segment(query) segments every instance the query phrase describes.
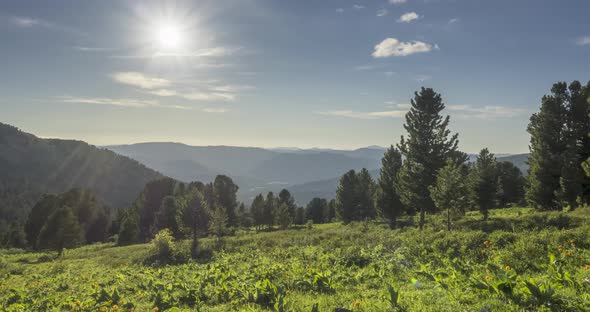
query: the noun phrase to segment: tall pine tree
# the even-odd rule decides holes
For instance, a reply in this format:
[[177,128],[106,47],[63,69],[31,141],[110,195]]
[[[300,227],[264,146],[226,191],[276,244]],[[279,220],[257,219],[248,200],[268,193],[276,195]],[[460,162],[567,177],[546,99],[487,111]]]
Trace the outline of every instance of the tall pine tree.
[[482,215],[484,220],[488,219],[489,210],[495,206],[497,197],[498,183],[496,160],[495,156],[486,148],[481,150],[476,160],[475,164],[470,173],[470,186],[473,202]]
[[430,195],[429,187],[435,183],[437,173],[445,164],[448,158],[458,163],[466,162],[466,156],[458,151],[458,134],[451,135],[448,125],[450,120],[449,116],[443,117],[441,113],[445,107],[440,94],[436,93],[433,89],[423,87],[415,96],[411,103],[410,111],[405,115],[406,121],[404,127],[407,132],[407,137],[402,136],[398,147],[405,159],[400,175],[399,192],[402,202],[413,211],[419,211],[420,215],[419,227],[423,228],[425,220],[425,212],[435,212],[435,206]]
[[401,154],[395,147],[391,146],[385,153],[382,159],[382,165],[378,185],[378,190],[376,194],[376,201],[377,215],[388,221],[390,228],[395,228],[396,224],[396,219],[404,213],[404,208],[396,189],[398,178],[398,174],[402,165],[402,159]]

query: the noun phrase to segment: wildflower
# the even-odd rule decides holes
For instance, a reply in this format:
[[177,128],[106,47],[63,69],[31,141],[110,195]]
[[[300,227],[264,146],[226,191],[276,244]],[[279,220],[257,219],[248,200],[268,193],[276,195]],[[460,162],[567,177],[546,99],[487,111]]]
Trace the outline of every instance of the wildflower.
[[489,275],[490,271],[487,267],[486,269],[486,273],[488,273]]
[[152,312],[158,312],[159,310],[160,309],[156,306],[155,305],[152,309]]
[[100,312],[106,312],[107,310],[108,309],[104,306],[103,307],[102,306],[100,310],[102,311]]
[[118,311],[119,309],[118,304],[117,306],[116,304],[112,306],[111,311]]
[[567,257],[568,256],[572,256],[572,254],[571,250],[568,249],[566,252]]
[[560,244],[558,247],[558,251],[562,252],[563,250],[563,245]]
[[77,300],[75,301],[76,305],[80,305],[81,304],[80,300]]
[[361,304],[360,300],[356,299],[358,300],[355,300],[353,304],[353,308],[357,309],[360,308],[360,304]]
[[585,270],[590,270],[590,264],[586,264],[584,267]]
[[506,271],[510,271],[511,269],[512,268],[508,265],[506,265],[505,268]]
[[487,275],[486,277],[485,275],[485,280],[488,281],[489,281],[493,278],[491,276]]

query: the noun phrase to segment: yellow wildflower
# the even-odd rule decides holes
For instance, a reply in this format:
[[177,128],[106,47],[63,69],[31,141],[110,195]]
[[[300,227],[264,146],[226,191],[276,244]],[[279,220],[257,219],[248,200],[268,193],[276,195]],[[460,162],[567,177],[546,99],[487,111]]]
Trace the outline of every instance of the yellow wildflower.
[[102,306],[100,310],[102,311],[100,312],[106,312],[107,311],[107,307],[103,306],[103,308]]
[[584,267],[585,270],[590,270],[590,264],[586,264]]
[[567,257],[568,256],[572,256],[572,254],[571,250],[568,249],[566,252]]
[[508,265],[506,265],[505,268],[506,271],[510,271],[511,269],[512,268]]
[[488,281],[489,281],[493,278],[491,276],[487,275],[486,277],[485,275],[485,280]]
[[112,306],[111,311],[118,311],[119,309],[118,304],[117,306],[116,304]]
[[357,309],[360,308],[360,304],[361,304],[360,300],[357,299],[357,301],[356,299],[353,303],[353,308]]
[[160,309],[156,306],[155,305],[152,309],[152,312],[158,312],[159,310]]

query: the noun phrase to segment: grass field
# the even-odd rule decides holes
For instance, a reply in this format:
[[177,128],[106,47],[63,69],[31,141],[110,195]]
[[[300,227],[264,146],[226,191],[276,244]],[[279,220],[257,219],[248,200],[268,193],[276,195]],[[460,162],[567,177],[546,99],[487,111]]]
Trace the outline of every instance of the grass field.
[[[590,209],[586,208],[570,213],[539,213],[523,207],[491,211],[490,221],[482,222],[478,213],[472,212],[454,223],[454,232],[448,234],[443,216],[429,216],[426,230],[420,231],[413,227],[391,230],[379,223],[329,224],[272,232],[239,231],[236,236],[225,238],[224,247],[215,251],[210,260],[152,268],[143,264],[150,251],[150,244],[116,247],[111,244],[92,245],[66,251],[63,257],[55,260],[53,254],[8,250],[0,251],[0,311],[311,311],[317,303],[317,311],[333,311],[337,308],[362,311],[590,311]],[[175,248],[181,251],[188,248],[189,242],[179,242]],[[203,239],[202,246],[214,246],[213,240]]]

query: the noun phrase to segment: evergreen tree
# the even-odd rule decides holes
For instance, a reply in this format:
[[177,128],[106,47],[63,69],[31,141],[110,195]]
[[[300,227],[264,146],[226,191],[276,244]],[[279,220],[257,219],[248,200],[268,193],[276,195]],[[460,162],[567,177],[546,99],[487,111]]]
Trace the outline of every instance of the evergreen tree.
[[133,210],[129,210],[122,216],[122,220],[120,222],[120,229],[118,235],[117,243],[119,246],[123,246],[137,243],[140,241],[140,237],[139,218]]
[[473,202],[480,211],[485,221],[487,220],[489,211],[491,209],[495,206],[498,187],[498,183],[496,161],[494,154],[490,153],[488,149],[484,148],[480,152],[477,158],[474,166],[470,174],[470,188]]
[[366,168],[363,168],[358,174],[357,179],[358,185],[357,183],[356,193],[358,205],[356,220],[374,219],[376,213],[375,210],[374,198],[375,190],[375,183]]
[[274,224],[276,205],[277,207],[277,201],[272,192],[269,192],[266,197],[263,208],[263,224],[267,226],[268,229],[271,229]]
[[566,112],[564,102],[567,96],[566,94],[567,88],[565,83],[556,83],[552,89],[552,95],[543,96],[540,112],[536,113],[531,116],[527,131],[531,134],[529,165],[527,180],[526,198],[530,205],[537,209],[550,210],[561,210],[562,206],[557,197],[558,191],[561,187],[560,181],[563,167],[563,156],[566,150],[565,133],[564,128]]
[[25,230],[26,238],[30,245],[35,249],[37,248],[37,244],[40,231],[50,215],[58,208],[58,199],[56,195],[50,194],[44,194],[34,206],[30,212],[25,225]]
[[287,206],[289,216],[290,216],[291,220],[293,220],[295,216],[295,212],[297,207],[295,203],[295,200],[289,191],[285,189],[281,190],[278,196],[278,204],[279,206],[283,204]]
[[432,199],[439,210],[447,209],[447,230],[451,231],[451,211],[462,212],[466,209],[469,203],[469,190],[466,181],[466,177],[460,165],[451,160],[449,160],[446,165],[438,172],[436,183],[429,187]]
[[64,248],[72,248],[77,246],[83,242],[83,231],[75,215],[70,207],[63,207],[55,210],[48,218],[40,232],[38,240],[38,246],[43,249],[44,248],[56,250],[58,252],[58,256],[61,256]]
[[210,217],[206,202],[201,192],[196,188],[189,187],[190,191],[188,195],[188,200],[182,212],[183,223],[190,228],[191,238],[192,236],[191,252],[194,258],[197,253],[199,243],[198,238],[206,234],[209,227]]
[[382,159],[382,165],[380,173],[380,177],[378,183],[378,190],[376,196],[377,215],[388,221],[390,228],[395,228],[396,220],[404,211],[404,207],[396,190],[398,174],[402,166],[402,162],[401,153],[395,148],[392,145],[385,153]]
[[449,122],[449,116],[443,117],[441,113],[445,106],[440,95],[430,88],[422,88],[420,92],[416,92],[409,112],[405,115],[406,122],[403,126],[407,132],[407,137],[402,136],[398,147],[405,159],[400,175],[398,190],[402,203],[412,210],[420,212],[420,228],[423,228],[426,211],[434,212],[435,206],[430,195],[428,188],[435,183],[438,170],[442,168],[448,159],[452,159],[459,165],[466,160],[464,154],[457,151],[458,143],[458,134],[450,136],[451,132],[448,128]]
[[164,229],[169,229],[173,236],[177,239],[181,238],[182,218],[182,212],[183,210],[179,202],[176,197],[172,196],[166,196],[162,201],[161,207],[156,215],[156,223],[158,231]]
[[239,188],[236,184],[234,184],[233,180],[227,176],[223,175],[218,175],[215,179],[213,186],[216,202],[216,204],[223,208],[226,213],[228,218],[227,225],[231,227],[238,225],[236,214],[237,202],[237,192]]
[[284,230],[288,228],[291,224],[293,219],[290,215],[288,206],[284,203],[278,205],[276,212],[275,220],[278,225],[279,225],[280,229]]
[[323,216],[326,209],[328,205],[326,199],[319,198],[315,197],[308,204],[306,208],[306,220],[312,220],[314,224],[319,224],[324,223]]
[[220,245],[222,241],[222,237],[225,233],[225,230],[227,226],[228,219],[228,215],[223,207],[213,207],[211,212],[211,216],[209,228],[211,234],[215,236],[217,246],[221,246]]
[[510,204],[522,204],[524,200],[524,186],[525,180],[522,173],[519,168],[512,163],[507,161],[497,162],[498,190],[497,194],[498,204],[501,207],[506,207]]
[[305,222],[305,210],[303,207],[299,207],[296,209],[296,213],[294,223],[298,225],[303,225]]
[[328,223],[334,221],[334,220],[336,216],[336,201],[337,200],[333,199],[329,201],[324,212],[324,217],[323,215],[324,222]]
[[136,213],[138,217],[138,224],[140,231],[139,239],[142,241],[147,241],[152,238],[157,229],[156,220],[156,215],[160,210],[163,200],[167,196],[173,196],[175,191],[177,182],[170,178],[157,179],[146,184],[145,188],[133,204],[132,208]]
[[265,208],[265,200],[262,194],[258,194],[254,199],[250,207],[250,212],[252,216],[254,224],[258,231],[265,223],[265,218],[264,214]]
[[357,214],[358,203],[357,198],[357,191],[358,179],[357,175],[354,170],[350,170],[345,174],[340,179],[336,194],[336,212],[339,218],[342,222],[346,224],[354,220]]

